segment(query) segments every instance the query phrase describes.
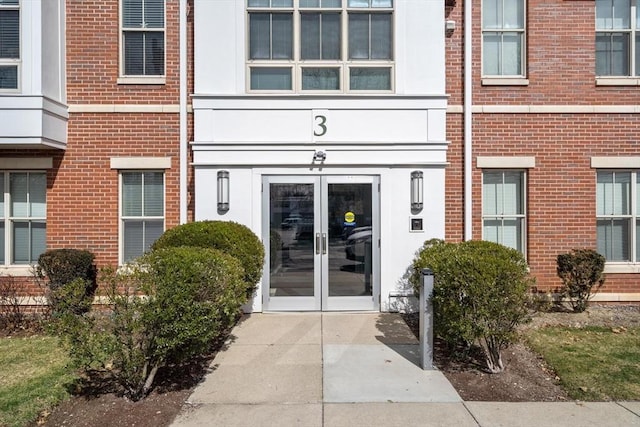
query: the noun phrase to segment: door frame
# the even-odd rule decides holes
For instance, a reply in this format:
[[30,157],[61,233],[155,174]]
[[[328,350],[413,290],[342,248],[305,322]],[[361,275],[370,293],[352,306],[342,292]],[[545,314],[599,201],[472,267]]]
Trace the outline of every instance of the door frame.
[[[262,293],[263,311],[380,311],[380,177],[376,175],[266,175],[262,175],[262,234],[265,250],[265,260],[262,284]],[[303,296],[271,297],[270,292],[270,224],[271,219],[270,204],[270,187],[271,183],[280,184],[314,184],[314,206],[313,233],[328,233],[328,216],[326,211],[328,204],[328,184],[371,183],[372,201],[372,296],[329,296],[329,262],[329,251],[314,256],[313,296]],[[314,238],[314,255],[321,251],[316,246],[318,240]]]
[[[322,301],[321,307],[323,311],[379,311],[380,300],[379,296],[380,292],[379,270],[380,262],[380,215],[379,176],[363,175],[323,175],[321,179],[321,201],[322,211],[326,210],[329,204],[328,197],[328,184],[371,184],[372,232],[371,265],[372,271],[371,296],[329,296],[329,253],[322,255],[321,293]],[[327,212],[321,212],[321,224],[323,233],[329,228]]]

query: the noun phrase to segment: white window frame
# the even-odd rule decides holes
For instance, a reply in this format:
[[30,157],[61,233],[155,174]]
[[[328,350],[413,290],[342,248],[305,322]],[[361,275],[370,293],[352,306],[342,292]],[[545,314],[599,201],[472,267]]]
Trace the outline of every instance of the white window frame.
[[[526,259],[527,253],[527,169],[522,169],[509,168],[505,169],[488,169],[482,170],[482,204],[481,208],[482,212],[482,240],[488,240],[485,235],[485,220],[517,220],[521,222],[521,231],[520,244],[522,249],[521,252]],[[504,212],[493,215],[485,214],[485,207],[484,188],[485,178],[487,174],[497,174],[501,174],[503,183],[504,183],[504,176],[507,172],[511,174],[516,173],[521,175],[521,187],[520,191],[522,200],[518,201],[522,207],[522,214],[505,214]],[[495,242],[502,244],[504,242]]]
[[[4,187],[0,189],[4,194],[4,209],[0,214],[2,217],[0,219],[4,224],[4,260],[0,262],[0,266],[4,268],[8,267],[22,269],[26,268],[37,263],[38,259],[31,259],[25,263],[17,263],[13,262],[15,256],[13,245],[13,222],[45,223],[45,251],[46,249],[46,232],[47,218],[46,207],[47,203],[46,199],[47,187],[47,174],[46,170],[17,169],[11,169],[9,170],[0,170],[0,174],[4,176]],[[12,174],[45,174],[45,212],[44,216],[31,215],[19,216],[12,215],[11,208],[12,201],[10,187],[10,178]],[[26,193],[29,201],[30,193]]]
[[21,4],[22,0],[18,0],[17,5],[4,5],[0,4],[0,10],[18,10],[18,46],[18,56],[15,58],[0,58],[0,67],[15,67],[16,71],[17,79],[15,88],[0,88],[0,93],[5,93],[20,92],[21,84],[21,59],[22,55],[21,51],[22,47],[22,11]]
[[[166,230],[166,205],[167,201],[166,182],[166,171],[163,169],[122,169],[118,171],[118,185],[119,189],[118,196],[118,212],[119,234],[119,256],[118,254],[119,265],[123,265],[127,263],[124,259],[125,251],[124,245],[125,243],[124,222],[129,221],[163,220],[163,231]],[[144,215],[136,216],[127,216],[123,215],[123,199],[124,195],[123,180],[123,175],[128,173],[135,173],[143,175],[145,173],[161,173],[163,180],[163,216],[148,216]],[[144,195],[143,193],[142,203],[143,203],[142,207],[144,210]],[[144,192],[144,182],[142,186]]]
[[[483,85],[527,85],[528,81],[526,78],[527,72],[526,65],[527,49],[527,4],[526,0],[520,0],[523,4],[523,28],[484,28],[484,1],[482,2],[481,13],[481,72]],[[484,41],[484,33],[520,34],[521,40],[521,45],[520,62],[521,74],[514,75],[510,74],[484,74],[484,54],[485,50]]]
[[[123,23],[124,13],[124,0],[119,0],[119,76],[117,80],[118,84],[166,84],[167,50],[167,1],[164,0],[164,7],[163,20],[164,26],[161,28],[126,28]],[[161,75],[129,75],[125,74],[125,43],[124,41],[126,32],[163,32],[164,59],[163,68],[164,73]]]
[[597,74],[597,65],[595,71],[598,84],[607,85],[607,84],[634,85],[640,85],[640,69],[640,65],[637,66],[636,56],[637,46],[636,40],[640,35],[640,22],[638,22],[638,13],[637,9],[640,8],[640,0],[630,0],[629,21],[629,28],[598,28],[598,6],[600,2],[596,0],[596,16],[595,23],[596,41],[599,34],[626,34],[629,38],[629,52],[627,52],[629,61],[629,67],[627,73],[622,75],[612,74],[607,74],[601,75]]
[[[396,19],[395,0],[390,8],[366,7],[348,7],[348,0],[342,0],[342,6],[338,8],[299,8],[300,0],[292,0],[292,7],[249,7],[248,0],[244,0],[246,16],[245,22],[246,34],[245,52],[246,62],[245,74],[246,78],[246,88],[248,93],[300,93],[307,94],[376,93],[395,93],[395,43]],[[293,17],[293,59],[280,60],[250,59],[250,13],[291,13]],[[370,14],[381,13],[391,14],[391,60],[349,59],[349,30],[348,26],[349,14],[366,13]],[[340,13],[341,39],[341,59],[333,60],[301,60],[301,14],[305,12],[319,13],[328,12]],[[279,90],[264,90],[251,88],[251,68],[270,68],[291,68],[291,89]],[[381,90],[355,90],[350,87],[350,76],[353,68],[384,68],[389,69],[390,88]],[[337,68],[341,87],[337,90],[302,90],[302,72],[303,68]]]
[[[640,169],[598,169],[596,173],[596,184],[598,180],[598,174],[603,173],[608,173],[619,174],[630,174],[629,201],[629,212],[625,213],[607,213],[599,214],[597,205],[598,191],[596,187],[596,223],[600,220],[623,220],[629,222],[628,239],[628,246],[627,248],[629,255],[627,260],[611,260],[607,259],[606,263],[609,267],[614,266],[619,266],[640,265],[640,255],[638,255],[636,249],[638,244],[640,244],[637,240],[636,230],[639,228],[638,221],[640,221],[640,213],[637,208],[638,200],[638,185],[637,180],[640,176]],[[606,257],[606,253],[601,255]],[[596,229],[596,237],[598,237]]]

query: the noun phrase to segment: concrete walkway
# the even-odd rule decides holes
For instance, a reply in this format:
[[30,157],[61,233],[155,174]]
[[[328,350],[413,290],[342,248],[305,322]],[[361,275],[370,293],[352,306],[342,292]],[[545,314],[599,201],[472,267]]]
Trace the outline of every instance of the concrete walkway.
[[418,367],[418,342],[399,315],[382,313],[317,313],[297,314],[252,314],[235,327],[226,349],[218,353],[211,366],[211,371],[193,393],[174,422],[174,427],[217,426],[386,426],[507,426],[511,427],[574,426],[640,426],[640,402],[598,403],[567,402],[557,403],[523,403],[463,402],[443,374],[437,371],[424,371]]

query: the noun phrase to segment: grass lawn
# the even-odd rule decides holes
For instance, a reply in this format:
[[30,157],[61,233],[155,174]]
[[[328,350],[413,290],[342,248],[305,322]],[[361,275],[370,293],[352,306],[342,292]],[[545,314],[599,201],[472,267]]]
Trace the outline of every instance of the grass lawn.
[[64,399],[69,395],[65,386],[73,380],[73,375],[64,367],[68,360],[66,354],[58,347],[56,339],[47,336],[0,338],[0,426],[23,426],[27,423],[36,419],[40,412],[51,408]]
[[590,327],[581,328],[550,327],[531,331],[527,335],[529,345],[545,359],[555,370],[568,394],[574,399],[598,401],[607,400],[640,400],[640,328],[616,328]]

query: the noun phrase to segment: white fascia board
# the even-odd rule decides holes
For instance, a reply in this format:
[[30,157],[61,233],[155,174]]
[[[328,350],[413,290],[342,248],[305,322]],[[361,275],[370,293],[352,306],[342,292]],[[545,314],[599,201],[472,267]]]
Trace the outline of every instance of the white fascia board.
[[[338,150],[333,147],[316,147],[294,148],[273,150],[268,147],[255,147],[251,149],[228,148],[224,150],[194,150],[193,166],[222,166],[226,167],[237,166],[275,166],[279,167],[290,166],[300,166],[316,168],[327,168],[347,166],[352,167],[396,167],[400,166],[443,167],[448,165],[445,149],[427,151],[416,148],[403,150],[398,150],[396,146],[385,149],[366,150],[342,147]],[[323,151],[326,155],[326,160],[322,162],[313,161],[316,151]]]
[[318,109],[357,109],[361,110],[382,109],[442,109],[446,110],[448,97],[444,95],[440,95],[412,97],[401,97],[396,95],[387,97],[375,96],[347,96],[326,98],[297,96],[293,97],[277,96],[258,96],[226,97],[194,96],[192,101],[193,109]]

